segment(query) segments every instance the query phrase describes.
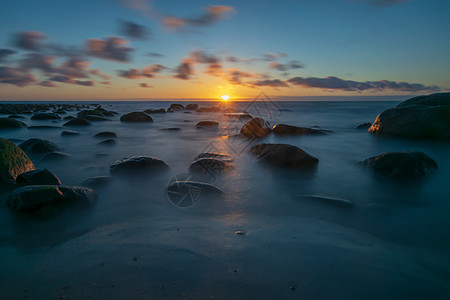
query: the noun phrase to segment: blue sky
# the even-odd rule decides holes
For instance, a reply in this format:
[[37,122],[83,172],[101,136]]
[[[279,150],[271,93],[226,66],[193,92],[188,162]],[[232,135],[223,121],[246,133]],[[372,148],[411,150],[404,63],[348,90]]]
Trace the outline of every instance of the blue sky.
[[168,98],[214,98],[226,93],[233,97],[251,97],[260,89],[277,96],[376,95],[410,95],[446,91],[450,88],[450,38],[449,1],[401,0],[326,0],[306,1],[302,0],[222,1],[121,0],[45,1],[10,1],[3,3],[0,15],[0,100]]

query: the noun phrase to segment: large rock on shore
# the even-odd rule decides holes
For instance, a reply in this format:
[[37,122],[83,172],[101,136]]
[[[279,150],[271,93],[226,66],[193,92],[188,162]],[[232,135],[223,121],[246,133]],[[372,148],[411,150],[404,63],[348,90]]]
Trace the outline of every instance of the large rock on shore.
[[251,138],[261,138],[266,136],[270,134],[271,132],[271,128],[269,123],[263,119],[261,118],[254,118],[250,120],[241,128],[240,134],[244,136],[244,137]]
[[215,177],[213,176],[219,175],[223,172],[233,169],[233,165],[231,163],[221,159],[208,157],[206,157],[197,159],[190,165],[189,170],[192,173],[199,175],[206,176],[210,176]]
[[20,212],[35,213],[45,208],[60,208],[62,205],[74,203],[83,207],[89,206],[93,204],[97,198],[95,191],[84,187],[67,186],[45,185],[31,185],[16,189],[11,193],[7,199],[7,203],[9,207]]
[[437,163],[431,158],[422,152],[390,152],[366,159],[359,163],[365,166],[371,167],[374,171],[384,176],[401,179],[418,179],[427,175],[436,169],[437,169]]
[[317,134],[326,134],[326,131],[324,130],[310,128],[293,126],[284,124],[277,124],[272,128],[272,132],[275,134],[280,135],[298,135]]
[[11,142],[3,138],[0,138],[0,182],[2,181],[10,183],[15,181],[18,175],[35,169],[35,166],[22,149]]
[[16,182],[17,184],[28,185],[61,185],[61,183],[58,177],[53,173],[47,169],[36,169],[38,170],[34,170],[23,173],[18,176],[17,177]]
[[286,144],[259,144],[252,147],[251,150],[252,154],[256,156],[258,160],[272,166],[280,167],[299,168],[311,168],[317,165],[319,160],[301,149],[295,146]]
[[145,113],[141,112],[133,112],[121,116],[120,119],[121,122],[153,122],[153,119]]
[[170,105],[169,110],[176,111],[184,110],[184,106],[181,104],[173,103],[175,104],[172,104]]
[[450,93],[438,93],[433,95],[415,97],[401,103],[394,108],[386,110],[379,114],[374,122],[368,131],[374,133],[413,138],[427,138],[450,139]]
[[143,175],[154,174],[158,172],[170,170],[168,166],[164,161],[154,157],[144,156],[134,156],[129,158],[125,158],[117,161],[110,166],[110,175],[128,175],[139,176]]
[[26,124],[20,121],[10,118],[0,118],[0,130],[8,129],[12,129],[21,128],[27,127]]
[[33,154],[44,154],[55,151],[59,151],[62,149],[59,147],[54,143],[50,141],[42,139],[35,138],[31,138],[23,142],[19,145],[28,155]]
[[187,104],[186,109],[187,110],[191,110],[195,111],[199,108],[198,104]]

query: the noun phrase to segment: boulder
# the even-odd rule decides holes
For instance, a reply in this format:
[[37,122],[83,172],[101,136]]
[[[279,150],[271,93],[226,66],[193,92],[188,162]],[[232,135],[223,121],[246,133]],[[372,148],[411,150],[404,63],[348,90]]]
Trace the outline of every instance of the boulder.
[[91,115],[87,115],[82,118],[85,118],[86,120],[93,121],[111,121],[111,120],[104,117]]
[[9,183],[14,182],[18,175],[35,169],[35,166],[22,149],[13,143],[6,139],[0,137],[0,182],[3,181]]
[[90,188],[101,188],[106,186],[110,184],[112,180],[112,177],[108,176],[97,176],[85,180],[79,185]]
[[73,116],[67,116],[62,119],[64,120],[71,120],[76,118]]
[[53,151],[46,154],[42,157],[41,161],[46,162],[51,162],[58,161],[66,159],[71,158],[71,156],[70,154],[58,151]]
[[110,175],[132,175],[139,176],[149,174],[153,174],[158,172],[170,170],[168,166],[164,161],[154,157],[144,156],[134,156],[129,158],[125,158],[117,161],[110,166]]
[[234,158],[230,155],[223,153],[203,152],[205,153],[201,153],[194,158],[194,161],[204,158],[209,158],[218,159],[228,163],[230,163],[234,161]]
[[104,132],[100,132],[94,135],[95,138],[117,138],[117,134],[113,132],[109,132],[108,131]]
[[196,127],[201,128],[214,128],[219,126],[219,122],[215,121],[201,121],[196,124]]
[[34,126],[28,126],[27,130],[28,129],[30,130],[39,129],[61,129],[63,128],[59,126],[45,125],[38,125]]
[[67,130],[66,130],[61,132],[61,136],[78,136],[81,134],[75,131]]
[[368,122],[364,123],[363,123],[357,126],[356,129],[367,129],[371,127],[372,123]]
[[88,120],[84,118],[75,118],[70,120],[64,124],[62,125],[65,126],[88,126],[93,124]]
[[34,170],[23,173],[18,176],[17,177],[16,182],[17,184],[26,185],[61,185],[61,183],[57,176],[53,173],[47,169],[36,169],[38,170]]
[[412,138],[423,138],[450,139],[450,93],[439,93],[426,96],[421,96],[412,98],[401,103],[394,108],[386,110],[379,114],[374,122],[371,126],[368,131],[372,133],[396,136]]
[[187,110],[191,110],[195,111],[199,108],[198,104],[187,104],[186,109]]
[[31,120],[54,120],[61,119],[61,116],[59,114],[53,113],[36,113],[38,114],[34,114],[31,118]]
[[93,110],[83,110],[77,113],[77,117],[95,116],[103,117],[105,116],[103,112],[99,110],[95,109]]
[[244,137],[251,138],[261,138],[266,136],[270,134],[271,130],[271,128],[268,122],[261,118],[254,118],[250,120],[241,128],[240,134],[244,136]]
[[144,110],[145,113],[150,114],[162,113],[166,113],[166,110],[163,108],[159,109],[148,109]]
[[279,167],[300,168],[311,168],[316,166],[319,160],[301,149],[295,146],[286,144],[259,144],[252,147],[251,150],[252,154],[255,155],[259,162],[263,162],[269,165]]
[[344,208],[356,209],[358,207],[357,206],[353,201],[346,199],[337,198],[325,196],[315,195],[299,195],[300,198],[312,201],[316,203],[321,203],[323,204],[337,207]]
[[19,145],[28,155],[35,154],[44,154],[55,151],[59,151],[62,149],[59,147],[54,143],[50,141],[36,138],[32,138],[23,142]]
[[170,193],[176,193],[181,196],[188,195],[192,193],[194,191],[199,194],[203,193],[208,194],[225,194],[222,190],[215,186],[211,184],[202,182],[194,181],[174,181],[168,185],[167,190]]
[[35,213],[49,206],[54,207],[60,207],[63,205],[73,203],[79,204],[83,206],[89,206],[93,204],[97,198],[96,193],[91,189],[83,187],[66,186],[46,185],[31,185],[16,189],[11,193],[7,199],[7,203],[9,207],[20,212]]
[[171,131],[178,131],[182,130],[181,128],[177,127],[172,127],[168,128],[163,128],[160,130]]
[[110,139],[107,139],[103,141],[99,142],[99,145],[107,145],[111,146],[112,145],[116,145],[117,143],[117,139],[113,138],[108,138]]
[[387,177],[401,179],[419,179],[429,174],[438,167],[437,163],[431,158],[422,152],[390,152],[363,160],[360,164],[372,168],[377,173]]
[[326,134],[326,131],[323,130],[310,128],[293,126],[284,124],[278,124],[273,127],[272,132],[277,135],[297,135],[318,134]]
[[153,119],[149,116],[143,112],[133,112],[121,116],[120,119],[121,122],[153,122]]
[[233,165],[230,163],[221,159],[204,157],[205,158],[200,158],[196,160],[190,165],[189,170],[191,173],[201,175],[215,177],[213,176],[219,175],[223,172],[233,169]]
[[27,127],[26,124],[20,121],[10,118],[0,118],[0,130],[9,129],[22,128]]
[[173,111],[177,111],[184,110],[184,106],[180,104],[178,104],[174,103],[176,104],[171,104],[169,108],[169,109]]
[[25,117],[23,116],[18,115],[14,114],[10,115],[9,114],[8,118],[21,119],[25,119]]

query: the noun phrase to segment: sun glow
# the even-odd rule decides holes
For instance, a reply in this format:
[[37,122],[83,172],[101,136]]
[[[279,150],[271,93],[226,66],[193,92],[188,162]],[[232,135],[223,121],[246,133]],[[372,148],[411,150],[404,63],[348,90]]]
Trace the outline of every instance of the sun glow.
[[229,96],[227,95],[222,95],[221,97],[223,101],[227,101],[229,98]]

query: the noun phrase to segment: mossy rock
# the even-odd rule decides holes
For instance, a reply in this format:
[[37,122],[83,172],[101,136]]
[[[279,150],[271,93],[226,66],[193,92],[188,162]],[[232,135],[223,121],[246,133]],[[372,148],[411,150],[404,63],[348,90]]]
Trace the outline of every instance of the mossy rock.
[[22,149],[13,143],[5,139],[0,138],[0,181],[11,182],[15,181],[18,175],[28,171],[34,170],[35,166]]

